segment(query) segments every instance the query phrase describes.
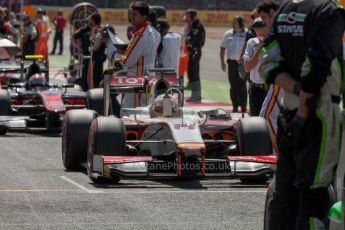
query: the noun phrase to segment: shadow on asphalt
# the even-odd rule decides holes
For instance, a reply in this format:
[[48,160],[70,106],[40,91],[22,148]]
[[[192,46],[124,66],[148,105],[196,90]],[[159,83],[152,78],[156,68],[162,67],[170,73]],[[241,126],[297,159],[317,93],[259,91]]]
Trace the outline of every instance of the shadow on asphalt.
[[110,184],[112,183],[104,184],[97,184],[90,182],[90,184],[96,188],[109,189],[164,189],[171,188],[187,190],[196,190],[219,189],[234,189],[239,188],[237,189],[250,188],[266,188],[268,185],[261,183],[257,183],[245,184],[239,181],[235,180],[224,180],[190,179],[192,178],[186,179],[179,179],[173,178],[171,179],[144,180],[123,180],[116,184]]

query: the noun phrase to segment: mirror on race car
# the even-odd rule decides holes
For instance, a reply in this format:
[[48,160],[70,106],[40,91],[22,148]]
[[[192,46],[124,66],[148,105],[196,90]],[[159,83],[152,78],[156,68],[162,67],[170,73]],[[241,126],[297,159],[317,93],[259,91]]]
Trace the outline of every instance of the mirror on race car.
[[133,108],[122,108],[122,115],[124,116],[137,115],[141,114],[142,110],[141,109]]
[[226,119],[231,119],[230,113],[227,111],[223,109],[217,108],[218,109],[206,110],[202,110],[198,112],[198,116],[201,118],[205,117],[203,116],[206,115],[208,117],[216,118],[221,119],[219,118]]
[[74,88],[74,84],[70,83],[66,84],[62,84],[61,87],[66,88]]

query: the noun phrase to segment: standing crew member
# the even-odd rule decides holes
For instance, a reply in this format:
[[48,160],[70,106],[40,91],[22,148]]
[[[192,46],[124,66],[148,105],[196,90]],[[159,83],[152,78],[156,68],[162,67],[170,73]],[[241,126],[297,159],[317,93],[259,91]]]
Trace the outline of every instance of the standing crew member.
[[40,7],[37,11],[37,18],[38,16],[36,23],[38,31],[38,40],[35,47],[35,54],[42,55],[44,56],[44,60],[48,58],[48,47],[49,31],[49,27],[48,23],[43,17],[43,11]]
[[[181,32],[180,31],[181,37],[180,58],[179,63],[178,73],[180,77],[184,78],[186,71],[187,73],[188,65],[188,50],[186,44],[186,40],[187,34],[190,29],[190,23],[187,22],[186,16],[185,14],[183,18],[184,26]],[[190,90],[189,78],[188,80],[188,84],[186,88],[189,88]]]
[[274,20],[270,36],[266,39],[262,51],[260,72],[268,84],[276,83],[284,89],[283,98],[283,105],[278,121],[278,128],[277,141],[279,152],[276,173],[273,182],[273,198],[269,206],[269,229],[305,230],[310,229],[326,229],[325,221],[330,205],[330,200],[328,188],[333,181],[335,168],[338,162],[340,143],[340,136],[341,118],[339,105],[342,75],[342,36],[345,26],[344,11],[337,1],[323,0],[289,0],[282,5]]
[[87,80],[88,88],[91,89],[97,87],[99,87],[99,84],[101,80],[101,76],[103,71],[103,64],[106,59],[105,51],[106,45],[99,41],[103,40],[102,39],[101,18],[100,14],[96,13],[97,17],[93,17],[94,23],[95,23],[92,29],[90,38],[92,51],[92,63],[90,60],[89,64],[87,76]]
[[242,17],[236,16],[232,21],[232,29],[226,32],[225,33],[221,44],[220,55],[221,67],[224,72],[226,71],[226,65],[224,61],[225,49],[227,53],[228,73],[228,77],[230,85],[230,95],[231,101],[233,105],[233,112],[238,112],[238,107],[241,106],[241,111],[244,112],[246,111],[247,99],[247,90],[246,86],[245,79],[241,78],[240,73],[240,58],[241,52],[245,42],[246,32],[244,26],[244,22]]
[[63,15],[63,12],[60,8],[57,13],[57,16],[54,18],[53,23],[55,26],[55,33],[53,43],[53,49],[51,53],[50,54],[54,55],[57,46],[57,42],[59,42],[60,48],[59,55],[62,55],[63,51],[63,35],[64,29],[66,25],[66,21]]
[[252,38],[248,40],[243,59],[244,59],[244,67],[247,72],[250,72],[250,88],[249,93],[250,115],[253,116],[259,116],[260,111],[267,92],[266,87],[259,73],[259,66],[260,64],[259,59],[259,55],[262,44],[264,39],[268,34],[268,28],[263,22],[260,17],[255,19],[254,23],[252,25],[252,29],[255,31],[256,37]]
[[[150,68],[154,68],[155,60],[157,52],[157,49],[161,39],[159,33],[149,24],[148,20],[149,10],[149,6],[144,2],[136,2],[130,5],[130,21],[135,27],[132,31],[132,38],[128,46],[125,51],[124,55],[120,58],[115,58],[113,61],[114,65],[122,64],[122,65],[127,71],[127,76],[141,76],[148,75]],[[135,94],[135,99],[132,93],[126,94],[122,104],[122,108],[129,108],[138,106],[142,106],[146,104],[145,97],[139,94]]]
[[[269,127],[272,139],[272,147],[275,154],[279,152],[276,144],[277,122],[278,117],[280,109],[279,108],[279,103],[281,103],[283,89],[276,84],[270,85],[265,99],[262,106],[260,113],[260,117],[264,117],[267,120]],[[274,18],[279,7],[279,4],[274,0],[265,0],[258,4],[256,9],[260,16],[263,20],[265,24],[269,27],[272,25]]]
[[191,89],[191,97],[185,101],[191,103],[196,103],[201,102],[201,93],[200,70],[200,61],[202,54],[202,48],[205,42],[206,34],[204,27],[200,21],[197,17],[197,12],[193,9],[188,9],[186,12],[186,21],[191,24],[190,29],[187,35],[186,41],[186,45],[188,50],[189,57],[188,62],[188,76]]
[[28,55],[34,55],[35,53],[35,49],[36,43],[38,39],[38,32],[35,23],[32,22],[29,15],[26,13],[25,12],[22,16],[22,18],[24,26],[22,34],[21,42],[21,46],[23,54],[23,56]]
[[[91,42],[93,35],[93,29],[96,25],[96,21],[100,21],[100,15],[97,13],[92,13],[87,19],[87,25],[84,27],[79,29],[71,38],[71,43],[77,50],[80,55],[83,55],[82,68],[82,77],[76,80],[80,80],[76,83],[78,84],[82,87],[84,91],[88,91],[87,76],[89,66],[90,56],[90,48]],[[80,44],[76,41],[80,39]]]
[[177,33],[169,31],[170,30],[170,26],[167,20],[165,19],[158,19],[157,25],[160,33],[161,35],[161,41],[158,48],[157,53],[157,59],[160,61],[163,68],[171,68],[177,70],[180,57],[181,36]]

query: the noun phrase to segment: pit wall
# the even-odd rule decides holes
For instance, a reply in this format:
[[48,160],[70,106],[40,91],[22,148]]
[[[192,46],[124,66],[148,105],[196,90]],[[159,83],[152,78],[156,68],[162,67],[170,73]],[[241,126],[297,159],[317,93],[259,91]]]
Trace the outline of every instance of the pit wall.
[[[231,22],[233,17],[238,16],[242,16],[244,19],[246,25],[250,24],[250,18],[251,12],[245,11],[198,11],[198,16],[201,22],[206,26],[210,26],[231,27]],[[128,24],[128,9],[112,9],[100,8],[99,12],[102,18],[102,24]],[[62,9],[64,13],[64,16],[68,19],[70,12],[72,8],[68,7],[57,7],[35,6],[23,6],[22,11],[28,12],[31,18],[35,18],[37,8],[40,7],[46,10],[47,13],[50,18],[53,19],[59,9]],[[182,19],[185,11],[183,10],[167,10],[167,19],[171,25],[182,25],[183,23]]]

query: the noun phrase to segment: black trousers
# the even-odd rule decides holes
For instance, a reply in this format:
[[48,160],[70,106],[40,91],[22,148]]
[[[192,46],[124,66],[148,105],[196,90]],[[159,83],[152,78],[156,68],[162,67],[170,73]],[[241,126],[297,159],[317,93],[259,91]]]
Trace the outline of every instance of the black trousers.
[[[315,226],[324,226],[330,204],[330,197],[328,191],[328,187],[313,187],[314,178],[317,173],[318,163],[320,156],[320,149],[322,141],[322,123],[315,114],[310,114],[306,122],[303,130],[302,137],[295,149],[281,145],[281,138],[283,134],[284,123],[278,118],[278,126],[277,141],[279,153],[276,173],[272,183],[273,187],[273,198],[269,206],[269,230],[291,230],[324,229]],[[291,119],[295,112],[289,115]]]
[[247,89],[245,80],[240,77],[239,70],[239,65],[237,61],[228,59],[227,61],[228,65],[228,78],[230,85],[230,98],[232,102],[234,110],[237,110],[240,105],[243,111],[246,108],[247,104]]
[[99,87],[100,81],[101,83],[101,78],[103,70],[103,62],[99,61],[100,60],[96,60],[94,61],[93,70],[93,87],[95,88]]
[[249,95],[250,114],[252,116],[259,116],[261,108],[267,94],[267,92],[264,86],[264,84],[260,85],[256,84],[250,84]]
[[189,51],[188,70],[188,76],[191,89],[191,97],[201,97],[201,91],[200,72],[200,64],[201,54],[202,56],[201,49],[196,49],[198,50]]
[[75,84],[76,84],[80,85],[83,89],[83,91],[87,91],[88,89],[87,78],[87,74],[89,65],[89,61],[91,60],[87,59],[84,59],[82,63],[83,63],[82,71],[81,75],[82,73],[81,77],[77,78],[75,82]]
[[55,53],[57,45],[57,42],[59,42],[60,50],[59,48],[59,53],[62,54],[63,50],[63,31],[56,31],[54,36],[53,43],[53,49],[51,53]]

